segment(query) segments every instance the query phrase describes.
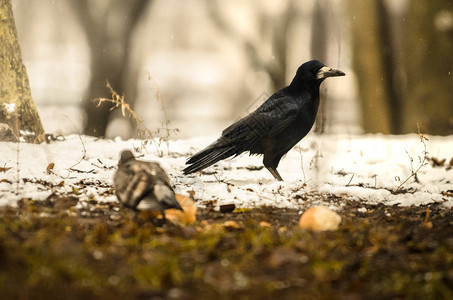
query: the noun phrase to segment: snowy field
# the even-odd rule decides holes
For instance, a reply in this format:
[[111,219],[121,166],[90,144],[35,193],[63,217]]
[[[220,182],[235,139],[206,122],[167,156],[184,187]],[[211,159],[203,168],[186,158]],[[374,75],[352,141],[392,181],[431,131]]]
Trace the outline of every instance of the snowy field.
[[[191,192],[198,205],[203,206],[209,203],[215,206],[233,203],[240,207],[271,206],[301,209],[308,198],[314,204],[336,205],[323,202],[327,195],[337,196],[350,201],[359,201],[370,204],[382,203],[386,205],[419,205],[437,202],[448,208],[453,207],[453,136],[445,137],[426,136],[429,140],[423,143],[418,135],[391,136],[379,135],[310,135],[304,139],[283,158],[278,168],[285,182],[275,181],[269,172],[262,165],[262,156],[249,156],[245,154],[233,159],[224,161],[205,170],[203,174],[182,175],[181,171],[188,156],[210,144],[217,137],[209,137],[170,141],[167,150],[167,144],[150,143],[144,146],[140,140],[102,140],[87,136],[69,135],[62,140],[40,145],[8,143],[0,143],[1,155],[0,162],[0,205],[14,205],[21,198],[44,199],[53,193],[77,195],[81,199],[94,199],[102,201],[116,201],[112,188],[112,178],[116,169],[120,151],[124,149],[135,149],[135,153],[140,159],[157,161],[166,169],[174,183],[176,192],[184,194]],[[446,159],[443,165],[435,166],[430,158]],[[417,181],[410,174],[424,164],[417,172]],[[429,159],[423,160],[425,148]]]

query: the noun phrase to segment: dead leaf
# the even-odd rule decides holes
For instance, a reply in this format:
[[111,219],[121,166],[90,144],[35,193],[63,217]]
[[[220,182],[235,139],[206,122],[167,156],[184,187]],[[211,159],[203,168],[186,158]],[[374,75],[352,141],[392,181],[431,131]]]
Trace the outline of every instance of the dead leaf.
[[125,111],[126,108],[125,105],[121,105],[121,109],[122,115],[124,118],[126,116]]
[[300,261],[300,257],[294,250],[290,248],[281,247],[276,249],[276,250],[272,252],[269,258],[268,263],[272,268],[278,268],[285,264],[289,264],[294,263]]
[[231,220],[230,220],[223,222],[223,227],[227,229],[238,229],[242,227],[236,222]]
[[444,165],[446,161],[446,159],[440,159],[433,157],[431,157],[431,160],[434,168],[435,167],[444,166]]
[[246,166],[245,169],[249,171],[257,171],[262,170],[264,166],[260,165],[262,166],[258,166],[250,165],[251,166]]
[[252,210],[249,208],[244,208],[236,207],[233,211],[233,213],[244,213],[249,212]]
[[453,168],[453,157],[452,157],[449,162],[448,166],[447,167],[447,171]]
[[440,193],[444,196],[449,197],[453,197],[453,189],[451,190],[443,191]]
[[195,191],[193,190],[187,191],[188,195],[189,193],[190,198],[194,199]]
[[422,134],[420,132],[420,138],[426,140],[424,141],[429,141],[429,139]]
[[213,223],[211,224],[206,221],[206,220],[202,220],[201,223],[202,227],[199,228],[199,231],[210,231],[219,233],[220,232],[225,228],[221,226],[221,225],[217,223]]
[[[160,212],[148,210],[140,210],[138,214],[138,218],[142,220],[149,220],[158,219],[162,218],[162,216]],[[167,217],[167,214],[166,215]]]
[[55,165],[54,163],[51,163],[47,166],[46,171],[48,174],[52,174],[52,171]]
[[429,222],[423,222],[422,225],[423,226],[429,229],[433,228],[433,226],[432,222],[428,221]]
[[178,223],[189,225],[189,224],[193,224],[196,220],[196,216],[197,208],[195,205],[194,201],[190,198],[186,196],[180,194],[176,194],[176,199],[183,209],[182,211],[175,209],[169,209],[165,211],[166,218],[173,222]]
[[1,178],[0,183],[3,182],[7,183],[12,184],[12,182],[6,179],[2,179]]
[[61,187],[62,187],[66,184],[64,183],[66,182],[62,181],[56,186]]
[[338,229],[341,222],[341,216],[329,209],[325,207],[321,206],[310,207],[307,211],[304,212],[299,221],[299,227],[302,228],[309,229],[317,231],[334,230]]
[[288,231],[288,228],[285,226],[283,226],[278,229],[278,233],[280,234],[284,233]]
[[11,169],[11,167],[7,168],[8,167],[0,167],[0,172],[5,172]]
[[265,228],[270,228],[271,226],[271,224],[267,222],[263,221],[262,220],[259,224],[260,227]]
[[432,222],[430,220],[429,222],[430,212],[429,206],[426,210],[425,220],[422,222],[422,226],[427,227],[425,228],[431,229],[433,226]]

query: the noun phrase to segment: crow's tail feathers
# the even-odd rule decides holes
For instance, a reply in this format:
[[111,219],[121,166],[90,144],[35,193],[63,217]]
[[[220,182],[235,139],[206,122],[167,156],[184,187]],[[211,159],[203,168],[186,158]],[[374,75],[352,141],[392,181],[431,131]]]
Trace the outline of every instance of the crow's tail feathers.
[[206,168],[214,164],[219,161],[227,158],[237,154],[237,150],[235,146],[231,144],[227,144],[216,142],[203,150],[197,153],[190,158],[186,163],[188,166],[183,170],[183,174],[188,174],[196,172]]

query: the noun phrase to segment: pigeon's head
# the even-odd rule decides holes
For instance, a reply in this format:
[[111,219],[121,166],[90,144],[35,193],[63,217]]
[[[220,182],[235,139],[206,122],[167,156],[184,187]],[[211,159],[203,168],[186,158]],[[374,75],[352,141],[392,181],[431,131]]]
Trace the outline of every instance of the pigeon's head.
[[120,167],[124,164],[131,160],[134,160],[135,158],[135,157],[132,152],[128,150],[125,150],[121,152],[121,154],[120,159],[118,165]]
[[329,77],[339,76],[343,76],[346,74],[340,70],[333,69],[324,65],[323,63],[317,60],[312,60],[303,64],[298,68],[295,79],[300,80],[307,82],[316,82],[321,83],[325,79]]

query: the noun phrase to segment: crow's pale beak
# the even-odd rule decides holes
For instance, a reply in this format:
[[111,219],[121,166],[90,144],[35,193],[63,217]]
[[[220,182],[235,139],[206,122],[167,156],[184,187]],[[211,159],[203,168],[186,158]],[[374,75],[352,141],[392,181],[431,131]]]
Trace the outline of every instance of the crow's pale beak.
[[317,75],[316,74],[317,79],[324,79],[328,77],[343,76],[345,76],[345,73],[340,70],[330,68],[326,66],[325,66],[318,70]]

